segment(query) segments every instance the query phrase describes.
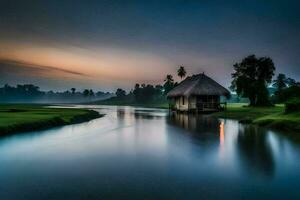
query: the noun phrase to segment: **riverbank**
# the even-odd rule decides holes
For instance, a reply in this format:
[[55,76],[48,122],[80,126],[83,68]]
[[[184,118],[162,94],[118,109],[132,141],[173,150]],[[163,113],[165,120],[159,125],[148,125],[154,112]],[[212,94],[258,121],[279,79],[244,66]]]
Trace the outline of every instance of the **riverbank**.
[[52,108],[46,107],[42,105],[23,105],[19,104],[15,105],[6,104],[4,105],[0,105],[0,136],[20,132],[24,132],[37,130],[46,129],[58,126],[73,124],[88,121],[102,116],[98,112],[91,110],[83,109],[61,108]]
[[[290,132],[300,132],[300,112],[296,112],[288,114],[284,113],[284,104],[277,105],[273,107],[249,107],[244,103],[229,103],[227,106],[227,110],[222,112],[213,113],[212,116],[223,118],[233,119],[237,120],[241,123],[255,124],[261,126],[267,127]],[[168,103],[152,103],[144,104],[130,103],[122,101],[101,101],[93,104],[96,105],[104,105],[127,106],[133,106],[138,107],[153,108],[168,109],[169,107]]]
[[261,126],[287,131],[298,132],[300,131],[300,112],[289,113],[289,114],[284,113],[284,105],[277,105],[273,107],[249,107],[244,104],[229,104],[226,111],[211,114],[217,117],[224,118],[235,119],[242,123],[248,123],[255,124]]

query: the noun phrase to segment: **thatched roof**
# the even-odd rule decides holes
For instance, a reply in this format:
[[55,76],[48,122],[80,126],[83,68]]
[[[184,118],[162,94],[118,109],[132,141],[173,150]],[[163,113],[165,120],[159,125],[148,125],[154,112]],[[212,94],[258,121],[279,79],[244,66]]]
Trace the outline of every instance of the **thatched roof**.
[[167,94],[167,97],[185,96],[200,95],[212,95],[225,96],[229,96],[230,92],[225,88],[215,81],[203,73],[199,74],[188,77],[180,83]]

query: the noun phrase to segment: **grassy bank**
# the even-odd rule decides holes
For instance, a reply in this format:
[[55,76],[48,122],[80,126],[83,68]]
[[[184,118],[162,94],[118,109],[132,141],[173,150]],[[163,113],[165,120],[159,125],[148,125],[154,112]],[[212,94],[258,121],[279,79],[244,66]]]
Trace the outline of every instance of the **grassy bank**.
[[234,119],[238,120],[242,123],[251,123],[272,128],[288,131],[299,132],[300,130],[300,112],[296,112],[288,114],[284,114],[284,105],[277,105],[273,107],[257,107],[259,108],[252,107],[248,107],[244,104],[229,104],[226,111],[212,114],[218,117]]
[[45,129],[57,126],[72,124],[87,121],[101,116],[98,112],[90,110],[82,109],[56,108],[49,108],[39,105],[19,105],[0,105],[0,135],[5,135],[18,132],[23,132],[37,130]]

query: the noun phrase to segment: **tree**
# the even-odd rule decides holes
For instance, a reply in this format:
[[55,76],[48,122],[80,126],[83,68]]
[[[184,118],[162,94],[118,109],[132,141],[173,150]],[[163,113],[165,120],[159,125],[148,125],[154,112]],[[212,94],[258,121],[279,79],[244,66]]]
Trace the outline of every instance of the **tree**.
[[173,76],[169,74],[168,74],[165,79],[164,82],[165,80],[164,86],[163,84],[164,89],[164,93],[165,95],[171,90],[174,88],[174,83]]
[[118,88],[115,93],[118,98],[122,98],[126,96],[126,91],[120,88]]
[[139,102],[141,97],[141,89],[143,89],[139,87],[141,86],[137,83],[136,82],[133,92],[133,94],[136,102]]
[[85,97],[89,96],[89,90],[88,89],[84,89],[83,93],[83,97],[84,95]]
[[258,58],[254,55],[250,55],[242,60],[240,63],[236,63],[233,65],[234,69],[234,73],[232,73],[232,78],[233,78],[232,82],[231,89],[236,91],[238,95],[244,97],[249,98],[250,102],[250,106],[267,106],[271,104],[269,98],[269,96],[267,88],[267,84],[271,82],[274,74],[275,68],[274,64],[271,58],[265,57]]
[[286,75],[281,73],[277,76],[276,80],[273,81],[273,86],[275,86],[276,87],[278,92],[282,91],[282,89],[286,88],[288,83],[287,80]]
[[300,83],[298,82],[297,84],[296,80],[295,80],[291,78],[287,78],[286,82],[287,82],[288,87],[295,86],[298,84]]
[[96,96],[100,97],[98,96],[104,96],[106,94],[102,91],[98,91],[97,93],[96,91]]
[[76,88],[71,88],[72,93],[74,96],[76,89]]
[[182,78],[186,76],[186,71],[184,67],[185,66],[180,66],[178,70],[177,71],[178,76],[182,79]]
[[[274,98],[277,103],[281,103],[289,99],[290,96],[293,96],[291,91],[298,91],[297,88],[297,83],[294,79],[290,78],[287,78],[285,74],[280,73],[277,77],[273,82],[273,86],[275,86],[277,90],[276,91],[274,97]],[[290,88],[292,89],[289,89]]]
[[156,85],[155,88],[157,97],[158,96],[162,96],[163,92],[163,88],[164,89],[162,85]]
[[91,88],[89,91],[89,96],[92,97],[95,95],[93,90]]
[[168,74],[165,79],[164,81],[167,82],[174,82],[173,77],[172,75]]
[[300,84],[297,84],[293,85],[289,87],[282,90],[280,94],[281,98],[281,102],[285,102],[291,99],[296,98],[300,99]]

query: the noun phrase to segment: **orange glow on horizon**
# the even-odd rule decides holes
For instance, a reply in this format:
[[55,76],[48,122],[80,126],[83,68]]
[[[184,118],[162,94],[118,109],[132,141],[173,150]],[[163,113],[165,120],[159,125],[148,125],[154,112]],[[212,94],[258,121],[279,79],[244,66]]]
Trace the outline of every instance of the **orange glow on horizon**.
[[[86,74],[88,79],[97,80],[130,80],[134,81],[143,80],[163,80],[164,75],[171,70],[167,69],[174,66],[162,57],[149,53],[144,53],[122,49],[105,48],[87,49],[69,46],[67,47],[48,47],[30,44],[32,45],[19,44],[12,44],[0,45],[4,47],[2,51],[0,49],[0,59],[5,60],[11,60],[20,61],[40,66],[51,66],[65,70],[75,71],[79,73]],[[58,76],[59,74],[52,75],[50,73],[49,76]],[[160,70],[153,70],[154,67]]]

